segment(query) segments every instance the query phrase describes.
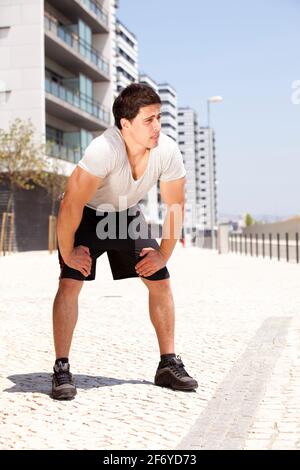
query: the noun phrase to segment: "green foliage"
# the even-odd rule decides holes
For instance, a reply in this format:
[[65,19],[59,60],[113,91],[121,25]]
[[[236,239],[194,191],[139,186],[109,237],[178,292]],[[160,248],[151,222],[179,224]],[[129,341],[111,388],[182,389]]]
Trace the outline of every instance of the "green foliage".
[[256,223],[255,222],[255,221],[253,217],[248,213],[245,216],[244,220],[246,227],[248,227]]
[[27,190],[33,189],[36,185],[41,183],[44,170],[44,146],[36,136],[34,126],[30,120],[24,120],[17,118],[10,125],[8,130],[0,129],[0,178],[8,180],[9,186],[9,195],[7,207],[7,212],[13,209],[12,204],[14,188],[21,188]]

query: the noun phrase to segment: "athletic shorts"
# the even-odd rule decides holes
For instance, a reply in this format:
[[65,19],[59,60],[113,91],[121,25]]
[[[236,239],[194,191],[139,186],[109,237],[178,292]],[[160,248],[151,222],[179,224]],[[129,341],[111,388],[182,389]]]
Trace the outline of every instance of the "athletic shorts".
[[[96,276],[96,266],[97,260],[102,254],[106,252],[108,257],[112,274],[114,280],[136,277],[143,277],[136,273],[135,268],[136,264],[146,256],[140,257],[141,249],[150,247],[156,249],[160,248],[157,241],[151,237],[150,228],[145,219],[138,205],[132,208],[119,212],[107,212],[97,213],[95,210],[85,206],[81,222],[75,234],[75,238],[74,247],[81,245],[88,247],[92,258],[91,274],[86,277],[79,271],[72,268],[66,265],[58,249],[60,268],[60,279],[67,278],[78,280],[94,280]],[[170,278],[169,272],[165,266],[152,275],[144,278],[151,280],[160,280]]]

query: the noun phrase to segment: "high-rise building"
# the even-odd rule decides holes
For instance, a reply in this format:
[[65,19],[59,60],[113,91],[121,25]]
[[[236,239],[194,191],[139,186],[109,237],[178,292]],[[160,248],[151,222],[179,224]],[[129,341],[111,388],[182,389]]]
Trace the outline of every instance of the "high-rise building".
[[130,84],[138,81],[139,76],[138,67],[138,43],[134,34],[128,30],[126,26],[117,19],[116,24],[116,72],[117,94],[124,88]]
[[104,0],[100,2],[95,0],[33,0],[29,2],[22,0],[13,0],[0,3],[0,42],[1,58],[0,62],[1,88],[0,127],[6,128],[9,121],[17,117],[30,118],[38,132],[52,142],[51,155],[73,163],[78,161],[83,150],[94,136],[104,131],[112,123],[111,108],[114,89],[112,51],[114,42],[115,0]]
[[215,138],[215,134],[213,129],[205,127],[200,127],[198,133],[198,154],[196,162],[196,199],[197,203],[200,207],[200,218],[199,222],[201,229],[207,232],[211,232],[213,226],[216,230],[216,226],[218,221],[217,204],[217,189],[216,166]]
[[170,84],[166,83],[161,83],[163,84],[158,84],[158,91],[162,102],[161,109],[161,130],[167,135],[177,142],[178,133],[177,116],[177,94],[174,88]]
[[186,205],[185,216],[185,221],[184,225],[186,234],[190,234],[196,227],[196,178],[196,161],[198,154],[198,120],[196,112],[192,109],[188,107],[180,107],[178,110],[178,141],[179,147],[183,156],[184,163],[186,170],[186,190],[185,201]]
[[140,73],[139,80],[140,83],[144,83],[152,87],[155,91],[155,92],[159,94],[159,90],[158,85],[154,79],[153,79],[148,75],[144,73]]

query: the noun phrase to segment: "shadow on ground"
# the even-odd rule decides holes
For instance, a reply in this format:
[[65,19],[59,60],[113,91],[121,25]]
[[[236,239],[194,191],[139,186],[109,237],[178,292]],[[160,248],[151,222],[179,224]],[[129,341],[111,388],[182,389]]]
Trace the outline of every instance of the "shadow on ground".
[[[52,375],[48,373],[30,373],[26,374],[18,374],[6,377],[15,384],[10,388],[3,390],[10,393],[20,392],[41,393],[49,395],[51,388],[51,383]],[[101,377],[76,374],[75,378],[76,382],[76,387],[80,389],[88,389],[119,385],[127,384],[146,385],[153,385],[153,383],[145,380],[126,380],[109,377]]]

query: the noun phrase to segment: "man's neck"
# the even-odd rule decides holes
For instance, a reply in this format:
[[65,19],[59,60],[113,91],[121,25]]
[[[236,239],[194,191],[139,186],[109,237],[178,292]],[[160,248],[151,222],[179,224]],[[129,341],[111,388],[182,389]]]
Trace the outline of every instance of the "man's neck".
[[121,133],[125,143],[128,159],[133,162],[138,160],[145,156],[148,152],[149,149],[137,143],[132,139],[128,136],[124,136],[124,135],[121,129]]

